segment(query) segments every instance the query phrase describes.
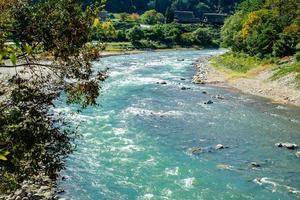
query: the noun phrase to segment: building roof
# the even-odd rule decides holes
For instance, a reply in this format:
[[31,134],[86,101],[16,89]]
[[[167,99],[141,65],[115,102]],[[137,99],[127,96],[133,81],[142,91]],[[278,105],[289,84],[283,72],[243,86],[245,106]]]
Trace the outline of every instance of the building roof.
[[224,23],[225,19],[228,15],[227,14],[219,13],[204,13],[203,16],[203,22],[211,23],[222,24]]
[[195,17],[194,13],[191,11],[175,11],[174,14],[174,18],[176,22],[183,23],[192,23],[199,22],[200,20],[200,19]]

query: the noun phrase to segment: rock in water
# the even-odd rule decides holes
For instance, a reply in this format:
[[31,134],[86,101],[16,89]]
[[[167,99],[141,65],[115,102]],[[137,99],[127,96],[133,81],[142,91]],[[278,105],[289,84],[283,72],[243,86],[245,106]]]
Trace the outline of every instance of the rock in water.
[[232,166],[225,164],[218,164],[217,167],[219,169],[225,170],[229,170],[232,169]]
[[289,143],[276,143],[275,145],[278,147],[284,147],[288,149],[291,149],[292,150],[297,148],[297,144]]
[[262,166],[256,162],[251,162],[250,165],[250,167],[257,168]]
[[213,102],[214,101],[210,100],[204,103],[205,104],[213,104]]
[[187,87],[183,87],[185,86],[181,87],[181,90],[187,90],[192,88]]
[[294,154],[299,158],[300,158],[300,151],[298,151]]
[[193,148],[189,151],[193,154],[197,154],[202,153],[202,148],[200,147],[195,147]]
[[214,97],[217,99],[224,100],[226,98],[220,95],[218,95]]
[[282,143],[276,143],[275,146],[279,147],[283,147]]
[[216,150],[220,149],[224,149],[224,145],[220,144],[217,144],[215,147],[215,149],[218,149]]

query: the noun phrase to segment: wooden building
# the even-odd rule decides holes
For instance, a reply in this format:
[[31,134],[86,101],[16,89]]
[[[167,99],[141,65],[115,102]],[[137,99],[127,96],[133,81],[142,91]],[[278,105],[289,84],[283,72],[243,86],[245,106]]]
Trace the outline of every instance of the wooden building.
[[191,11],[175,11],[174,14],[174,21],[180,23],[199,23],[201,21],[200,18],[196,18],[193,12]]
[[227,14],[215,13],[204,13],[203,15],[203,19],[202,21],[206,23],[215,24],[223,24],[225,20],[225,19],[228,15]]

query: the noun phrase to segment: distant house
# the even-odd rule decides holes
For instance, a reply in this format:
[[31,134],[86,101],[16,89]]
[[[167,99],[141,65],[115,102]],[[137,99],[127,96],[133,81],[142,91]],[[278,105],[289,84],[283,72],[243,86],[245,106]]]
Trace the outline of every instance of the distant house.
[[223,24],[225,20],[225,19],[228,15],[227,14],[215,13],[204,13],[203,15],[203,19],[202,21],[206,23],[217,24]]
[[200,22],[200,18],[196,18],[193,12],[191,11],[175,11],[174,14],[174,21],[180,23],[196,23]]

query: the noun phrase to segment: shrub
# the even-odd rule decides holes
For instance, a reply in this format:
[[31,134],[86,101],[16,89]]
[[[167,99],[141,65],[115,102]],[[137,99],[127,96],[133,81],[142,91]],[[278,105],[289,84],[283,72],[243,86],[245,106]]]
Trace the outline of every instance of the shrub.
[[212,43],[212,33],[209,28],[201,28],[197,29],[197,30],[193,32],[193,35],[194,39],[193,39],[197,45],[204,46],[210,46]]
[[238,12],[226,19],[224,25],[221,29],[221,46],[226,47],[237,47],[240,43],[239,39],[240,37],[239,35],[241,30],[243,26],[243,24],[246,18],[246,14],[243,12]]
[[145,24],[153,25],[155,24],[164,23],[165,19],[163,15],[154,10],[148,10],[150,11],[146,11],[141,17],[141,22]]
[[132,28],[128,31],[126,36],[129,41],[132,42],[133,46],[134,45],[138,44],[141,39],[143,39],[144,35],[144,33],[139,26],[136,26]]

